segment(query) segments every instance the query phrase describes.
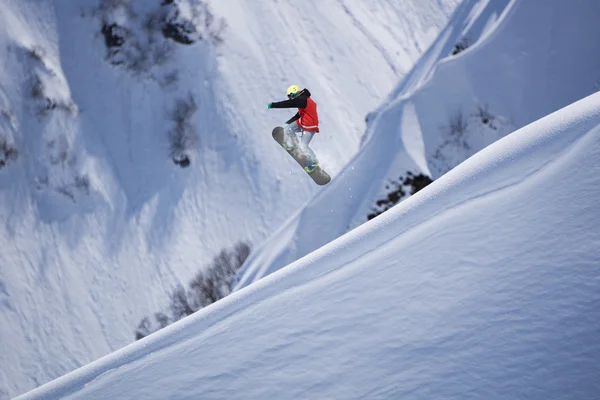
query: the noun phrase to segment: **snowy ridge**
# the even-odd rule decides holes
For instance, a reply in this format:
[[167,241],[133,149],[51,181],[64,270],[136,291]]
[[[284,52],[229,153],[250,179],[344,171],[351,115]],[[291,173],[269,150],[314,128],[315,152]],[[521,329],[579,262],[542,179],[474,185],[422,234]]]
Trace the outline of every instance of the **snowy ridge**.
[[[312,142],[333,175],[356,153],[365,126],[364,117],[409,69],[443,26],[458,0],[301,1],[241,0],[216,1],[4,0],[0,11],[0,277],[0,399],[11,398],[132,342],[140,319],[166,309],[171,291],[177,284],[185,284],[216,255],[241,240],[257,245],[319,190],[270,137],[271,128],[288,119],[292,111],[266,110],[267,102],[282,99],[290,82],[309,87],[319,103],[323,132]],[[185,167],[183,152],[191,162]]]
[[[462,2],[438,38],[383,105],[368,117],[368,126],[361,150],[331,183],[257,249],[247,261],[239,277],[238,289],[254,282],[322,246],[395,204],[410,195],[413,189],[402,184],[429,176],[436,179],[478,151],[514,130],[598,90],[600,56],[594,51],[595,41],[590,39],[598,35],[600,31],[592,15],[600,14],[600,2],[585,0],[566,7],[562,0],[544,2],[544,7],[525,1],[469,1]],[[458,46],[465,43],[469,45],[452,57]],[[319,220],[318,235],[310,228]]]
[[[600,177],[593,168],[600,160],[600,94],[595,94],[533,123],[494,143],[399,205],[283,269],[164,330],[26,394],[21,399],[136,397],[154,398],[229,397],[394,398],[563,398],[591,399],[599,393],[597,360],[600,355],[598,305],[600,301],[599,269],[600,216],[596,199],[600,194]],[[556,182],[570,185],[568,191]]]

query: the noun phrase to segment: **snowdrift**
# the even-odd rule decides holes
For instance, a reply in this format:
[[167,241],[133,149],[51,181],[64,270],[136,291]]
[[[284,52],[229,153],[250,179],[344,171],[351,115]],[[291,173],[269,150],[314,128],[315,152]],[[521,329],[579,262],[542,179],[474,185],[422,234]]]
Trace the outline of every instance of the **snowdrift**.
[[459,6],[447,26],[413,69],[401,82],[382,106],[368,117],[368,126],[361,150],[326,188],[313,198],[253,253],[239,275],[238,288],[248,285],[313,251],[397,204],[428,183],[431,178],[436,179],[478,151],[509,133],[600,89],[600,55],[596,49],[600,29],[595,16],[600,15],[600,3],[593,0],[575,2],[552,0],[540,4],[527,1],[486,1],[466,0]]
[[600,156],[600,94],[595,94],[529,125],[492,144],[399,205],[283,269],[209,307],[153,335],[26,394],[21,399],[83,398],[87,399],[124,398],[446,398],[521,398],[534,399],[563,398],[594,399],[600,394],[599,377],[600,339],[600,245],[600,175],[596,174]]

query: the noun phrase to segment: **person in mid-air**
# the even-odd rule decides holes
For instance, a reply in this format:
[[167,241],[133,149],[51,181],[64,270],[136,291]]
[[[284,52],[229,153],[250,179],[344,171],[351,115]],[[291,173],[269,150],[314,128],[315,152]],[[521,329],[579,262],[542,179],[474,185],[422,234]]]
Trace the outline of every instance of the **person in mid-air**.
[[286,142],[284,142],[284,146],[288,151],[294,149],[299,142],[309,161],[309,165],[305,169],[310,172],[316,168],[318,164],[316,156],[312,150],[308,145],[312,139],[315,133],[319,132],[318,120],[317,105],[311,97],[311,94],[307,88],[301,90],[298,85],[292,85],[287,90],[287,94],[288,100],[276,102],[270,102],[267,108],[298,108],[298,112],[286,122],[285,131]]

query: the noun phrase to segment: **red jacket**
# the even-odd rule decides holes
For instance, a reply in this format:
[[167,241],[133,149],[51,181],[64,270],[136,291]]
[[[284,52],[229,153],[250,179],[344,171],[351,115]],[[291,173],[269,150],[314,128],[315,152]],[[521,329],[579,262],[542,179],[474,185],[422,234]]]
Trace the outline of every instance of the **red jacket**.
[[317,104],[308,96],[306,107],[298,109],[299,119],[296,120],[297,123],[303,130],[311,132],[319,132],[318,122]]
[[288,100],[272,103],[271,108],[291,108],[298,107],[298,113],[285,123],[289,124],[295,121],[303,130],[313,132],[319,132],[317,105],[315,101],[311,99],[311,95],[308,89],[303,89],[300,93],[293,98]]

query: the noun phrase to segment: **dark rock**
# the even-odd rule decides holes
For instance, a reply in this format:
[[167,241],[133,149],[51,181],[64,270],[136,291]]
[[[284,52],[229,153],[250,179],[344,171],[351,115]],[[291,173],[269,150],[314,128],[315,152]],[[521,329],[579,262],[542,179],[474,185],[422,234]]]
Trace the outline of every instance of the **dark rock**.
[[114,23],[110,24],[104,23],[101,31],[105,39],[105,43],[107,48],[120,47],[124,44],[127,33],[126,29]]
[[172,21],[165,21],[162,30],[163,35],[168,38],[178,43],[188,45],[195,43],[194,35],[196,34],[196,29],[189,21],[178,22]]

